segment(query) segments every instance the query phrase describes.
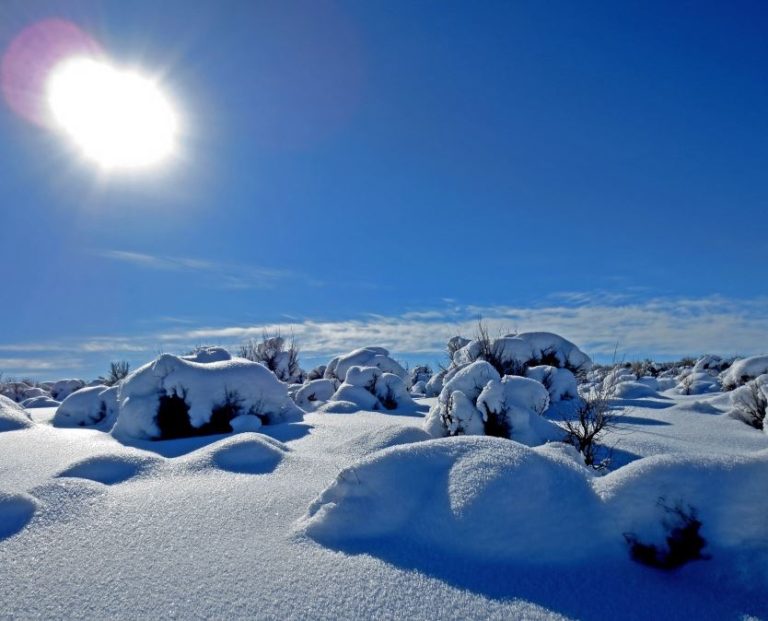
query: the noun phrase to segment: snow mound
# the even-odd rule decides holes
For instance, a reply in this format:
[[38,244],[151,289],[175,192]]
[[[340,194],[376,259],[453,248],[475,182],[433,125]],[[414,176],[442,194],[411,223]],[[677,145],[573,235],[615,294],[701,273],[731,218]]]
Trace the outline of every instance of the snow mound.
[[315,379],[307,382],[300,387],[294,395],[294,399],[297,405],[307,411],[314,408],[331,399],[337,388],[335,381],[327,379]]
[[34,497],[27,494],[0,492],[0,540],[11,536],[22,530],[29,522],[32,518],[37,508],[38,504]]
[[66,379],[64,380],[58,380],[51,385],[50,392],[51,397],[56,400],[62,402],[71,394],[85,386],[85,381],[78,379]]
[[216,346],[202,346],[196,348],[189,354],[180,357],[181,358],[192,362],[208,364],[208,363],[232,360],[232,356],[229,351],[222,347]]
[[431,439],[430,435],[422,429],[417,427],[404,427],[400,425],[390,425],[376,430],[364,433],[343,443],[340,448],[353,454],[360,456],[367,455],[383,449],[406,444],[410,444]]
[[244,433],[223,439],[196,451],[185,457],[186,467],[193,471],[212,469],[217,469],[235,473],[250,474],[265,474],[271,472],[277,467],[289,450],[284,444],[274,439],[259,433]]
[[21,402],[21,406],[26,409],[57,407],[60,405],[60,402],[55,400],[48,396],[39,396],[28,398]]
[[114,423],[118,408],[118,386],[109,387],[100,385],[80,389],[67,397],[58,408],[53,419],[53,425],[57,427],[86,427],[99,426],[107,429],[111,428]]
[[736,360],[721,376],[723,387],[727,390],[732,390],[764,374],[768,373],[768,355],[762,355]]
[[337,401],[354,403],[358,410],[377,411],[411,409],[415,407],[415,403],[410,395],[402,378],[394,374],[381,371],[379,367],[373,366],[352,366],[347,371],[344,381],[330,398],[331,403]]
[[0,432],[17,430],[27,428],[34,424],[22,407],[6,396],[0,395]]
[[693,372],[702,372],[707,371],[719,373],[727,369],[731,363],[716,355],[705,355],[698,359],[693,368]]
[[676,392],[683,395],[698,395],[711,393],[721,391],[721,386],[718,377],[706,372],[691,372],[681,376],[675,388]]
[[348,371],[351,367],[378,367],[382,372],[394,374],[404,380],[407,376],[407,372],[402,366],[390,357],[388,350],[380,347],[365,347],[333,358],[326,367],[324,374],[324,379],[335,379],[339,381],[344,381]]
[[760,568],[768,572],[768,496],[763,492],[768,475],[768,449],[749,456],[661,455],[640,459],[603,477],[597,477],[558,445],[546,445],[531,449],[515,442],[489,437],[464,437],[435,440],[385,449],[342,471],[334,482],[311,504],[306,515],[298,523],[299,530],[322,544],[339,549],[366,550],[366,542],[376,542],[371,549],[402,548],[415,544],[451,556],[484,564],[495,561],[522,561],[534,565],[579,562],[631,562],[625,534],[631,533],[641,541],[664,546],[671,511],[679,508],[697,515],[707,546],[704,550],[721,563],[748,553]]
[[73,464],[58,474],[57,477],[65,477],[86,479],[107,485],[122,483],[143,473],[155,466],[160,460],[156,458],[144,455],[118,455],[110,454],[90,457]]
[[635,381],[622,381],[614,386],[612,398],[630,400],[648,398],[661,398],[657,391],[645,382]]
[[386,449],[341,472],[333,484],[314,501],[300,524],[301,530],[320,543],[334,547],[371,539],[390,538],[394,541],[408,540],[451,556],[475,558],[487,562],[516,559],[542,563],[570,562],[574,557],[588,557],[595,543],[605,539],[600,527],[599,502],[581,468],[565,457],[541,454],[517,443],[490,437],[464,437],[429,441]]
[[[166,353],[135,371],[121,383],[119,394],[119,414],[113,430],[116,437],[124,436],[142,439],[165,439],[233,432],[232,421],[240,416],[255,416],[261,425],[303,421],[303,411],[289,398],[286,387],[263,365],[242,359],[205,363],[195,363]],[[243,427],[241,418],[234,426]]]

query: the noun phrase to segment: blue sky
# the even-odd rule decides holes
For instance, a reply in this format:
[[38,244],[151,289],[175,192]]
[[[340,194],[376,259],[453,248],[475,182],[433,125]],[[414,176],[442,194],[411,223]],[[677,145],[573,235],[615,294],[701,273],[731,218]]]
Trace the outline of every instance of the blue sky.
[[405,360],[435,359],[444,339],[482,316],[500,328],[556,330],[600,357],[618,347],[627,356],[758,352],[768,350],[768,290],[764,273],[768,251],[768,114],[768,8],[761,2],[270,2],[46,2],[0,4],[0,45],[4,49],[24,26],[52,16],[69,19],[96,38],[117,63],[138,65],[161,78],[179,106],[184,128],[180,161],[156,171],[103,176],[49,132],[25,122],[4,105],[0,111],[0,194],[2,201],[0,248],[4,293],[0,311],[0,372],[38,377],[99,373],[110,359],[147,360],[158,351],[180,351],[199,343],[235,343],[269,325],[292,326],[312,361],[356,345],[384,344]]

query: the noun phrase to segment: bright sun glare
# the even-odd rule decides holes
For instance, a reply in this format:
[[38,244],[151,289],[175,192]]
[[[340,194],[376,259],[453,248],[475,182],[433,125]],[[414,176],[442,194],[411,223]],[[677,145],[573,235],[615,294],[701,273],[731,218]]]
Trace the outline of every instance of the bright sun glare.
[[120,70],[104,62],[86,57],[66,59],[55,66],[48,80],[47,89],[48,103],[55,122],[74,142],[85,156],[107,169],[147,167],[160,162],[172,154],[175,150],[178,125],[175,113],[170,103],[154,82],[134,72]]

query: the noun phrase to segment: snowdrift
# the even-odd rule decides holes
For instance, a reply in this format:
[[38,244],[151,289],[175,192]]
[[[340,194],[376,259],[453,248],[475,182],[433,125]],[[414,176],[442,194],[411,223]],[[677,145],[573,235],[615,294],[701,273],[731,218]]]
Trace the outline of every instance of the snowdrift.
[[303,420],[303,412],[288,396],[286,385],[281,382],[263,365],[242,359],[237,359],[207,363],[196,363],[166,353],[135,371],[122,382],[119,392],[119,412],[113,431],[116,437],[124,436],[142,439],[164,439],[240,431],[252,431],[262,424],[273,424]]
[[33,425],[31,420],[23,408],[6,396],[0,395],[0,432],[17,430],[26,428]]
[[332,485],[321,493],[298,524],[299,530],[322,544],[341,549],[366,550],[366,542],[404,547],[413,544],[439,550],[445,555],[483,563],[498,561],[549,564],[630,559],[625,533],[659,546],[664,545],[669,506],[693,510],[702,523],[701,533],[708,543],[706,551],[715,558],[746,550],[753,555],[765,578],[768,574],[768,523],[765,519],[768,503],[764,488],[768,475],[768,449],[751,456],[721,456],[671,455],[643,458],[604,477],[597,477],[575,461],[567,448],[553,443],[532,449],[515,442],[490,437],[462,437],[428,441],[385,449],[342,471]]
[[352,367],[376,367],[385,373],[391,373],[403,379],[407,377],[407,372],[401,365],[391,358],[387,349],[380,347],[368,347],[358,349],[343,355],[333,358],[326,367],[324,373],[324,379],[335,379],[341,382],[345,380],[348,370]]
[[53,425],[59,427],[86,427],[99,426],[108,429],[113,425],[117,414],[118,403],[117,398],[118,386],[109,387],[101,385],[81,389],[69,395],[57,409],[53,419]]

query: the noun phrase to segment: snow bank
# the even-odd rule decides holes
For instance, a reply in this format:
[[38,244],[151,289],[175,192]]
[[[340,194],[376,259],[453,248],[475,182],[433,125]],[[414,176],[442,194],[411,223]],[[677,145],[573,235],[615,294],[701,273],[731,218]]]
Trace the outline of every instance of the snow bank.
[[23,408],[6,396],[0,395],[0,432],[18,430],[33,426],[33,424],[30,418]]
[[748,382],[756,378],[761,375],[768,373],[768,355],[762,355],[736,360],[721,376],[723,387],[727,390],[731,390]]
[[117,397],[118,391],[118,386],[109,387],[102,385],[91,387],[83,388],[73,393],[66,398],[57,409],[53,419],[53,425],[57,427],[88,427],[97,425],[107,429],[111,428],[117,415],[118,405]]
[[294,404],[287,394],[287,388],[263,365],[242,359],[236,359],[205,364],[192,362],[166,353],[135,371],[122,382],[119,393],[119,414],[113,431],[115,435],[139,438],[158,439],[231,432],[233,419],[238,419],[235,426],[239,426],[241,416],[255,417],[253,425],[300,421],[304,412]]
[[365,347],[333,358],[326,367],[323,378],[344,381],[348,371],[352,366],[365,367],[377,367],[383,372],[393,374],[403,379],[407,377],[407,371],[389,356],[388,350],[380,347]]
[[569,563],[580,560],[592,564],[607,559],[630,562],[624,535],[630,532],[643,542],[664,546],[671,509],[692,510],[702,523],[701,534],[709,543],[705,551],[717,559],[725,552],[747,553],[768,572],[768,496],[763,492],[768,475],[768,449],[751,456],[664,455],[640,459],[604,477],[597,477],[567,454],[550,444],[532,449],[517,443],[489,437],[460,437],[417,443],[383,450],[342,471],[332,485],[320,494],[299,523],[300,530],[319,542],[332,547],[365,549],[365,541],[382,540],[401,547],[415,544],[438,550],[445,555],[483,563],[499,560],[547,564]]
[[344,381],[330,398],[330,402],[343,402],[354,403],[359,410],[380,411],[401,409],[414,407],[415,403],[411,397],[402,378],[392,373],[382,372],[380,368],[375,366],[352,366],[347,371]]

